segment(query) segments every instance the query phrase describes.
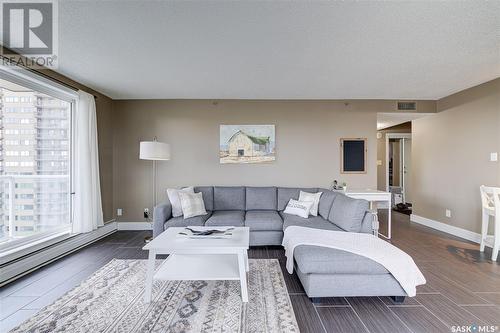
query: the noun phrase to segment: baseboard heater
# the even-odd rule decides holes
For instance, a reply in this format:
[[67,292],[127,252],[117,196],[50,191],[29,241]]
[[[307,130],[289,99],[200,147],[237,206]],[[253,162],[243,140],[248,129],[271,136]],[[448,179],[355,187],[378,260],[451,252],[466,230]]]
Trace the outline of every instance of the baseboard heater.
[[117,231],[117,222],[111,222],[91,232],[70,237],[61,241],[15,259],[0,265],[0,287],[5,285],[33,271],[82,248],[92,243]]

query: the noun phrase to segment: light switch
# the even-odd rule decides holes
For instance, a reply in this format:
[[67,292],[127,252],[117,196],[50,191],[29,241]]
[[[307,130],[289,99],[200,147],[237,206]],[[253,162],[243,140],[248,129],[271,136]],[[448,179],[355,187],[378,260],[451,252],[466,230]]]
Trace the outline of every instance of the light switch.
[[382,164],[382,160],[377,160],[377,166],[381,166]]
[[496,152],[492,152],[494,153],[490,153],[490,161],[494,162],[498,161],[498,153]]

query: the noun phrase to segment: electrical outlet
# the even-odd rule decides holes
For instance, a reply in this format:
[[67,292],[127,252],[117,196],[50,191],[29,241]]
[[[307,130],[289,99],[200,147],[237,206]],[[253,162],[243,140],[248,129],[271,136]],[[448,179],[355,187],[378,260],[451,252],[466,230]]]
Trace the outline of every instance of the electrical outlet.
[[451,210],[447,209],[446,209],[445,213],[446,217],[451,218]]
[[123,210],[120,208],[118,208],[117,211],[117,216],[122,216],[123,214]]
[[149,208],[144,208],[144,212],[143,212],[145,220],[146,219],[148,219],[150,215],[149,216],[150,212],[149,214]]

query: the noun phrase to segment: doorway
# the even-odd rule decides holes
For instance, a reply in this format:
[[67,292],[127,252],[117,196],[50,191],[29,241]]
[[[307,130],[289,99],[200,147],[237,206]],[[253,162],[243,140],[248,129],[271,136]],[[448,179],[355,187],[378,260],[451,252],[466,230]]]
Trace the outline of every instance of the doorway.
[[391,192],[393,196],[393,206],[400,209],[404,212],[409,211],[411,214],[411,205],[412,201],[411,196],[412,185],[411,176],[411,134],[405,133],[388,133],[386,137],[386,185],[387,191]]

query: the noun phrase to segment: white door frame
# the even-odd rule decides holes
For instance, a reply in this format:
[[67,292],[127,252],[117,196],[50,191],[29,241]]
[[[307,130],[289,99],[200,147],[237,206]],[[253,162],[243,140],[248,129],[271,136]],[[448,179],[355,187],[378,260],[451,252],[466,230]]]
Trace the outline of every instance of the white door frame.
[[[401,179],[403,190],[403,203],[407,204],[407,192],[408,194],[407,183],[408,179],[407,172],[408,166],[407,168],[406,159],[407,151],[405,147],[406,142],[409,140],[410,142],[410,156],[411,154],[411,140],[413,139],[404,138],[401,142],[401,146],[403,152],[401,156],[402,160],[402,170]],[[411,163],[411,155],[410,157],[410,165]],[[411,165],[410,168],[411,170]],[[411,173],[410,176],[411,178]]]
[[385,141],[385,149],[386,147],[385,154],[385,159],[386,185],[386,191],[389,192],[389,140],[392,139],[411,139],[413,134],[409,133],[386,133]]

